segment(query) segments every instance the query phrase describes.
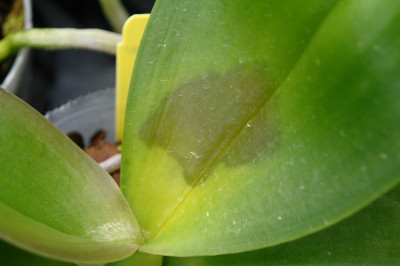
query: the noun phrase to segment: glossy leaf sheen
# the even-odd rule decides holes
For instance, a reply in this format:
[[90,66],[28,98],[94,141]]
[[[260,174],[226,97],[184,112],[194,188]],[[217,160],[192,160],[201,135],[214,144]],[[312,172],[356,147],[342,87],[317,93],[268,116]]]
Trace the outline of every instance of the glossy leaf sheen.
[[0,236],[3,240],[35,253],[48,257],[66,261],[81,262],[106,262],[125,258],[134,252],[143,241],[136,221],[127,203],[118,187],[109,175],[40,114],[12,94],[0,89],[0,168]]
[[269,246],[292,240],[326,227],[363,207],[399,182],[400,94],[399,21],[400,3],[393,1],[251,1],[187,1],[167,0],[156,3],[138,54],[128,104],[124,135],[122,188],[144,232],[146,244],[140,249],[145,252],[179,256],[204,255],[238,252]]

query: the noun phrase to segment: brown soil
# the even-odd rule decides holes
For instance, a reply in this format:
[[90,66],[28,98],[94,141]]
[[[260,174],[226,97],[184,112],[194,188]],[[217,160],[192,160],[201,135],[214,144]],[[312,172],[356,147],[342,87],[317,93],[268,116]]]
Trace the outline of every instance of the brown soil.
[[[118,153],[117,145],[108,141],[104,141],[106,135],[106,131],[102,130],[96,133],[95,133],[91,140],[91,142],[88,147],[84,148],[83,145],[83,141],[81,135],[77,132],[72,132],[67,135],[79,146],[84,149],[87,154],[98,163],[99,163],[109,158]],[[111,175],[117,184],[119,185],[120,181],[120,170],[111,173]]]

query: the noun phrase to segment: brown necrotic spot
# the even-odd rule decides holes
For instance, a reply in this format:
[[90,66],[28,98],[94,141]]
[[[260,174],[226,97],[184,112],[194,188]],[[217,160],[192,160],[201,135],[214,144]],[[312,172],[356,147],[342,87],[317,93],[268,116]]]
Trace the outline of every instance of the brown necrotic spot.
[[162,147],[184,168],[184,175],[188,183],[192,184],[200,178],[204,178],[210,171],[216,163],[222,160],[230,167],[249,162],[267,149],[272,147],[276,134],[272,121],[264,109],[276,87],[269,77],[267,68],[263,65],[255,64],[236,68],[223,74],[212,72],[183,84],[166,96],[152,115],[142,126],[140,135],[149,147]]

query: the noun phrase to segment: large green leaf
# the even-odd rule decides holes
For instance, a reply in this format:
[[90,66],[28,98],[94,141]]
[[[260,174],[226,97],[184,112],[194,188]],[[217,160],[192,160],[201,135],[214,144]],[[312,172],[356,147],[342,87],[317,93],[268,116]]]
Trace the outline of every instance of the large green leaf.
[[381,198],[360,212],[339,224],[317,233],[292,242],[255,251],[231,255],[186,258],[166,257],[164,261],[164,266],[177,266],[194,265],[198,266],[249,265],[359,265],[398,265],[400,258],[400,229],[399,225],[400,217],[400,185],[397,188]]
[[329,226],[366,205],[399,182],[400,97],[400,2],[387,0],[348,1],[265,1],[214,0],[196,1],[160,0],[155,6],[137,58],[127,109],[124,136],[122,188],[141,226],[146,242],[140,251],[177,256],[204,255],[238,252],[269,246],[292,240]]
[[134,252],[143,241],[135,218],[118,187],[108,174],[102,169],[60,131],[33,109],[13,95],[0,89],[0,194],[0,238],[27,250],[47,257],[74,262],[106,262],[125,258]]

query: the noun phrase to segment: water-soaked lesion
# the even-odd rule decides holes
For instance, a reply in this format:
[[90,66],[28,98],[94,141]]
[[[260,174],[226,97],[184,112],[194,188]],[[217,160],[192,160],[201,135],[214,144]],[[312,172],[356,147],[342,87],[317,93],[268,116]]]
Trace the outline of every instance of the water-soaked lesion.
[[227,166],[232,167],[243,164],[256,163],[261,159],[271,155],[276,149],[279,143],[279,128],[276,122],[277,120],[273,115],[273,110],[276,104],[275,100],[270,100],[263,106],[255,117],[248,122],[241,132],[230,145],[221,159]]
[[212,72],[190,81],[180,86],[164,98],[157,109],[145,122],[141,128],[140,134],[142,139],[151,147],[163,147],[183,167],[186,180],[191,186],[200,177],[204,178],[217,161],[221,159],[230,167],[249,162],[266,150],[271,148],[275,142],[276,134],[273,123],[263,108],[276,88],[276,84],[269,77],[267,66],[260,64],[243,65],[223,74]]

